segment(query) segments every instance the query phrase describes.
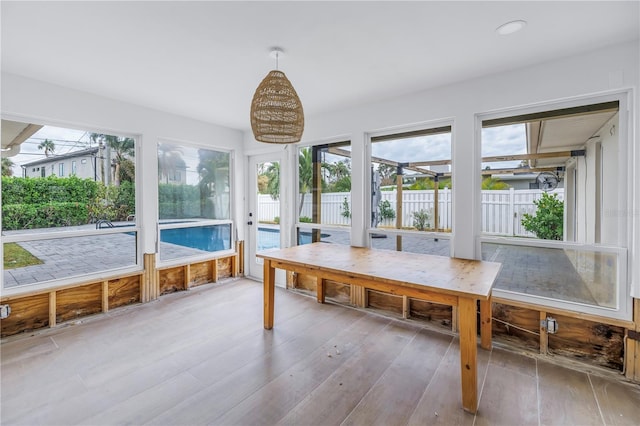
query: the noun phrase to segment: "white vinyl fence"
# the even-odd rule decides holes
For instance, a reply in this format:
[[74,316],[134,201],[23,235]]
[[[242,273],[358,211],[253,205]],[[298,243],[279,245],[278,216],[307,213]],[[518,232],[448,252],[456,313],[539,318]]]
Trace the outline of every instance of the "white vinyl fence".
[[[536,236],[523,228],[521,221],[525,213],[535,214],[536,208],[533,201],[541,198],[543,191],[539,190],[516,190],[512,188],[508,190],[483,190],[481,195],[482,203],[482,232],[498,235],[513,236]],[[425,209],[431,216],[429,222],[433,227],[434,190],[403,190],[403,226],[413,226],[413,213]],[[350,219],[344,215],[345,198],[350,211],[351,208],[350,193],[323,193],[322,198],[321,223],[331,225],[350,225]],[[259,222],[273,222],[279,215],[279,200],[273,200],[269,195],[259,194],[258,199],[259,206],[257,214]],[[452,229],[451,219],[452,213],[451,207],[452,198],[450,189],[443,189],[438,192],[439,220],[439,229]],[[388,201],[393,212],[397,214],[396,191],[381,191],[381,202]],[[312,194],[305,194],[304,202],[301,217],[312,217]],[[384,219],[377,226],[394,227],[396,223],[396,219]],[[563,189],[558,189],[552,192],[558,194],[559,199],[563,200]],[[296,202],[296,209],[299,205],[300,198]]]

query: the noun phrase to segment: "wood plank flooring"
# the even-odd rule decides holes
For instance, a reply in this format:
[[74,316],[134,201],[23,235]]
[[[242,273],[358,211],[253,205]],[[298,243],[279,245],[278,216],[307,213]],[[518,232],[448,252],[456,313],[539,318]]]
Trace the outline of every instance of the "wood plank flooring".
[[192,425],[209,424],[234,425],[551,425],[589,424],[640,425],[640,387],[604,375],[577,371],[501,349],[478,350],[479,413],[472,416],[461,409],[460,392],[459,346],[456,337],[430,330],[418,322],[397,320],[369,312],[330,304],[320,305],[313,298],[280,289],[276,290],[275,328],[269,332],[262,328],[262,284],[242,279],[165,296],[152,303],[124,308],[53,329],[3,340],[1,346],[1,425]]

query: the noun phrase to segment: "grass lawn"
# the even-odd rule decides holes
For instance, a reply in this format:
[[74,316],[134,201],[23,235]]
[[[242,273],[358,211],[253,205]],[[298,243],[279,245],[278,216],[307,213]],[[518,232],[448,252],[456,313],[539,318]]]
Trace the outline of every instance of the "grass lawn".
[[42,264],[43,262],[16,243],[6,243],[4,246],[4,269],[11,269],[33,265]]

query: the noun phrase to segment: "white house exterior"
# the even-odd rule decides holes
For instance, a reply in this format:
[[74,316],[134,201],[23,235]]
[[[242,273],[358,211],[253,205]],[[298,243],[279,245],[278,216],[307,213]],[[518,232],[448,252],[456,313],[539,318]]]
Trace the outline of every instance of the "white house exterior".
[[95,147],[73,152],[67,154],[51,156],[22,165],[23,173],[23,177],[43,177],[54,176],[63,177],[76,176],[80,178],[88,178],[97,181],[102,181],[102,174],[100,170],[100,165],[97,160],[99,148]]

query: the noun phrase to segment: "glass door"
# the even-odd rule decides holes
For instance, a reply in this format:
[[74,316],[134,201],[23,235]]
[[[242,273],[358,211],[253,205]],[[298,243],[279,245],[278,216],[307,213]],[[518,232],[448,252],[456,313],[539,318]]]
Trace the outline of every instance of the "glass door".
[[270,249],[276,249],[281,247],[280,223],[281,211],[280,182],[280,172],[281,158],[279,154],[270,154],[268,155],[259,155],[250,157],[249,162],[250,173],[249,206],[247,222],[249,239],[249,249],[248,270],[249,276],[260,279],[263,277],[263,260],[255,256],[257,252]]

